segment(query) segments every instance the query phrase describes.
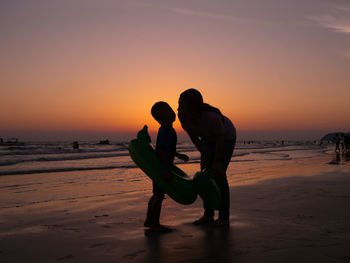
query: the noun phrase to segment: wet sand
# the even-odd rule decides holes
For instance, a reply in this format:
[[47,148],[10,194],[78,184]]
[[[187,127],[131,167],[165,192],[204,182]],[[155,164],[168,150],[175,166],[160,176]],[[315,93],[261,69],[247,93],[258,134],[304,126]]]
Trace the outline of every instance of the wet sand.
[[[327,164],[325,169],[308,169],[299,163],[289,167],[259,168],[261,173],[283,172],[289,176],[257,181],[252,184],[231,185],[231,224],[229,229],[195,226],[190,223],[202,214],[202,205],[199,199],[193,204],[188,206],[180,205],[168,198],[164,201],[161,219],[163,223],[175,229],[172,233],[145,236],[143,224],[148,199],[150,195],[149,190],[121,194],[80,198],[66,198],[62,200],[42,202],[16,207],[2,208],[0,212],[0,262],[226,262],[343,262],[350,261],[350,166],[332,166]],[[72,185],[70,191],[74,192],[78,186]],[[303,176],[298,176],[296,166]],[[66,196],[70,192],[66,188]]]

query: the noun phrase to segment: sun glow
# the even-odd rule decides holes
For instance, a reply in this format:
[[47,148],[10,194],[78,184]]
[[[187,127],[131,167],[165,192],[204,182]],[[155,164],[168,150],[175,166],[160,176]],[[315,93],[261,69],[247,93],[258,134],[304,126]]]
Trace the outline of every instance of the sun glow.
[[[7,37],[3,39],[1,50],[1,80],[2,93],[0,99],[0,135],[33,130],[70,131],[136,131],[146,123],[151,131],[156,131],[159,125],[151,117],[150,110],[154,103],[161,100],[168,102],[176,113],[179,94],[185,89],[195,88],[201,91],[206,102],[218,108],[233,121],[238,130],[350,129],[349,85],[350,81],[348,71],[350,60],[343,55],[348,53],[348,34],[332,32],[317,20],[311,19],[319,28],[310,35],[310,20],[302,16],[295,20],[299,13],[287,14],[289,23],[269,23],[269,19],[281,19],[276,14],[264,9],[257,13],[241,7],[247,13],[245,19],[239,19],[234,12],[230,15],[229,10],[239,10],[240,4],[232,8],[215,7],[216,11],[204,10],[196,6],[160,8],[150,8],[146,5],[116,2],[97,6],[90,10],[86,5],[42,4],[41,9],[29,8],[25,5],[4,5],[8,10],[2,18],[7,23],[1,23],[0,28]],[[18,11],[28,21],[24,24],[14,18]],[[321,49],[318,41],[324,39],[337,39],[337,41],[324,41]],[[177,119],[173,126],[181,132],[181,126]],[[44,11],[52,16],[43,16]],[[285,26],[294,30],[286,31]],[[106,8],[109,4],[116,8]],[[269,18],[261,19],[261,14]]]

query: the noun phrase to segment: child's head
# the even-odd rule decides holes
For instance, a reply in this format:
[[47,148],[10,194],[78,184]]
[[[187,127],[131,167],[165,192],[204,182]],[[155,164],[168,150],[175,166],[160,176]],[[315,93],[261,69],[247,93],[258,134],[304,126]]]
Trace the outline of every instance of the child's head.
[[166,102],[160,101],[156,103],[152,106],[151,113],[155,120],[162,125],[171,124],[175,121],[176,116],[175,113],[170,106]]

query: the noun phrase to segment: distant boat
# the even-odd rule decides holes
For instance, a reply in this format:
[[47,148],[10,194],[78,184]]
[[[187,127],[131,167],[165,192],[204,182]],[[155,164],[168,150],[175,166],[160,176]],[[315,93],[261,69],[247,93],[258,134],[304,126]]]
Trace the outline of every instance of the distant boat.
[[23,142],[19,142],[18,139],[19,138],[10,138],[5,142],[4,143],[2,139],[0,142],[0,145],[7,146],[23,146],[24,144]]
[[98,143],[102,145],[106,145],[110,144],[109,140],[107,138],[106,140],[102,140]]
[[73,149],[79,149],[79,145],[78,141],[73,141],[73,142],[72,146],[73,144]]

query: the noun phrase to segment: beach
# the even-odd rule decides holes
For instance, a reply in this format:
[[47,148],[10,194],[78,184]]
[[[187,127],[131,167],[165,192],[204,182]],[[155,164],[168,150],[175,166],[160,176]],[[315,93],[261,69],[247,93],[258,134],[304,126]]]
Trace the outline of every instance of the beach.
[[[144,221],[148,199],[151,195],[151,180],[144,175],[141,170],[131,165],[128,155],[117,153],[118,157],[112,156],[85,158],[53,158],[52,163],[26,170],[22,167],[14,167],[11,174],[3,167],[0,179],[0,262],[311,262],[345,262],[350,260],[350,172],[349,156],[341,154],[337,156],[331,147],[327,148],[305,144],[281,145],[239,145],[227,171],[230,188],[231,207],[230,228],[221,228],[193,225],[192,221],[199,218],[203,212],[200,197],[192,205],[179,205],[168,197],[163,202],[161,222],[175,230],[169,233],[145,235]],[[199,168],[197,152],[185,145],[182,149],[188,152],[193,162],[177,165],[192,176]],[[91,169],[79,169],[78,162],[90,162]],[[59,168],[54,165],[67,159],[73,169],[69,169],[61,163]],[[96,168],[97,163],[104,163],[103,167]],[[119,158],[118,164],[109,160]],[[27,168],[35,165],[27,163]]]
[[[217,1],[97,0],[52,1],[0,0],[0,70],[0,263],[260,263],[342,263],[350,260],[350,0],[280,1]],[[219,208],[212,219],[212,210],[207,208]],[[205,212],[202,197],[206,200]]]

